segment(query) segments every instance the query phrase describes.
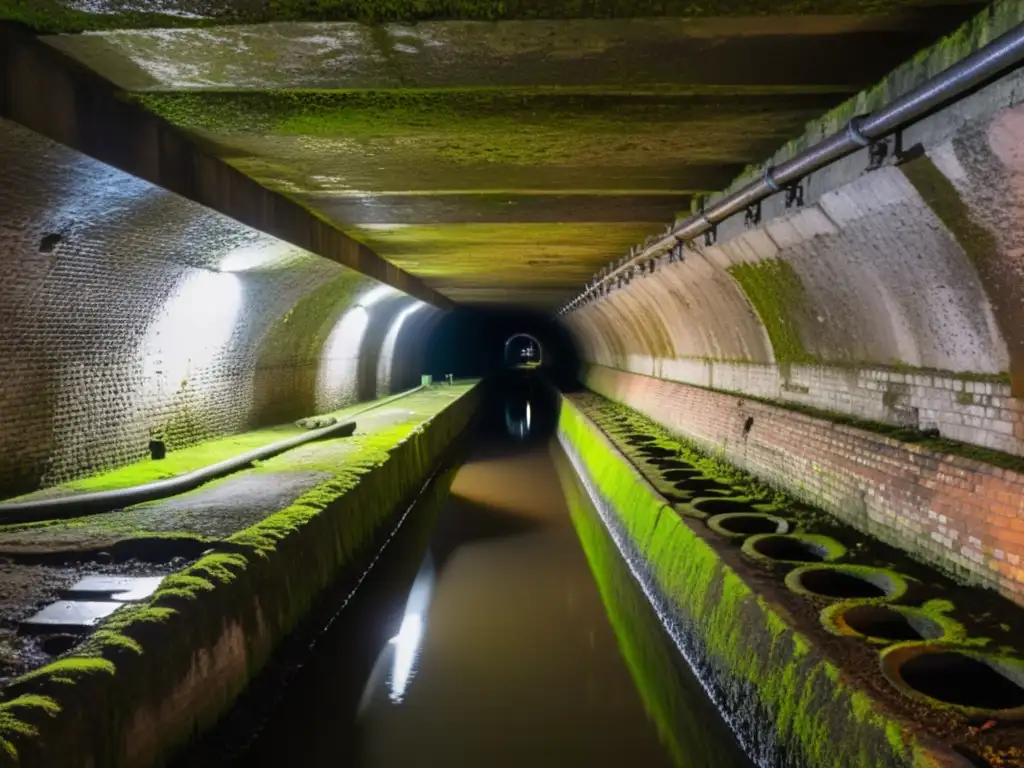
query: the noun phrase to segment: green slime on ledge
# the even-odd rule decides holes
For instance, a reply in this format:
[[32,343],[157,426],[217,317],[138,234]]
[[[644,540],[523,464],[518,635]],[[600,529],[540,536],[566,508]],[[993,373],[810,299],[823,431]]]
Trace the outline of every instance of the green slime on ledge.
[[[728,711],[744,710],[751,735],[799,766],[834,766],[836,754],[843,756],[844,766],[870,768],[879,765],[935,767],[943,760],[898,721],[876,708],[873,699],[840,678],[839,670],[816,651],[806,637],[795,631],[767,600],[755,593],[719,556],[676,515],[571,399],[563,398],[559,422],[559,435],[573,449],[600,496],[610,503],[635,548],[645,560],[655,590],[667,600],[674,613],[689,620],[705,663]],[[756,732],[774,728],[774,738]]]
[[677,766],[691,768],[722,768],[715,740],[695,715],[701,708],[710,709],[704,701],[696,702],[688,700],[687,692],[677,683],[678,652],[668,641],[639,588],[631,583],[633,578],[599,517],[595,514],[568,461],[562,457],[556,457],[556,466],[573,523],[597,586],[620,649],[647,714],[657,727],[659,738]]

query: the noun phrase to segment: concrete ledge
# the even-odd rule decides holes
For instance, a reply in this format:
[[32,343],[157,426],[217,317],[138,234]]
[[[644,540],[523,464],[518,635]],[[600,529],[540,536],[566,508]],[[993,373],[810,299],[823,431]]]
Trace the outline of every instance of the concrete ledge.
[[695,442],[759,478],[835,515],[838,519],[966,582],[990,588],[1021,605],[1024,601],[1024,534],[1017,530],[1024,525],[1024,474],[968,458],[935,452],[921,446],[729,394],[600,367],[588,368],[586,385],[603,396],[636,409],[669,430]]
[[682,520],[596,425],[570,400],[563,398],[558,435],[635,576],[640,581],[685,656],[724,713],[750,754],[762,765],[834,766],[840,754],[843,766],[952,766],[967,765],[956,753],[916,733],[856,685],[840,676],[840,670],[805,636],[793,628],[784,610],[759,595],[714,549]]
[[150,602],[117,611],[75,653],[15,680],[4,691],[0,711],[0,765],[46,768],[72,764],[91,767],[164,765],[191,737],[214,724],[268,660],[275,647],[309,611],[319,593],[368,551],[430,477],[449,446],[466,427],[477,406],[479,389],[474,388],[452,401],[390,449],[387,458],[324,504],[294,505],[221,542],[187,569],[167,577]]

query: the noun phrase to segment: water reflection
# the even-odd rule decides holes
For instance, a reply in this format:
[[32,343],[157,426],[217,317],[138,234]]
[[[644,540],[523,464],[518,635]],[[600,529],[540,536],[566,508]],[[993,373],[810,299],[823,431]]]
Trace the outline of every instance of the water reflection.
[[505,412],[506,429],[509,435],[521,441],[530,435],[532,423],[532,410],[530,400],[520,401],[511,400],[506,403]]
[[410,593],[399,631],[389,642],[393,649],[394,658],[390,686],[390,698],[393,703],[401,703],[408,685],[415,673],[415,666],[423,637],[425,618],[428,610],[435,577],[433,559],[428,551]]
[[737,768],[751,765],[714,705],[707,697],[699,681],[686,665],[673,641],[666,632],[658,616],[633,576],[567,456],[559,449],[554,456],[574,527],[585,553],[621,651],[648,715],[655,724],[661,741],[670,752],[677,766],[689,768]]
[[191,761],[189,767],[289,764],[318,768],[340,764],[376,768],[413,766],[455,768],[587,765],[593,768],[634,765],[656,768],[748,765],[699,685],[677,668],[674,651],[636,583],[631,578],[585,494],[568,482],[567,461],[550,439],[555,417],[541,389],[528,387],[520,396],[508,389],[491,402],[486,432],[457,474],[437,523],[407,530],[411,562],[378,563],[334,632],[322,640],[300,679],[284,691],[262,731],[234,761]]

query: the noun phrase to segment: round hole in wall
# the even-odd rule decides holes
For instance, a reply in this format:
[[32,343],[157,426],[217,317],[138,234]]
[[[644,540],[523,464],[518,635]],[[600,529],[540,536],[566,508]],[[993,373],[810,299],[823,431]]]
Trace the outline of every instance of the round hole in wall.
[[889,681],[907,695],[933,703],[957,707],[971,714],[998,717],[1005,719],[1024,719],[1024,661],[930,643],[902,643],[891,647],[882,653],[881,663],[883,672]]
[[684,469],[691,466],[677,459],[667,458],[656,458],[652,459],[647,459],[646,463],[663,470],[670,469]]
[[853,598],[874,599],[897,599],[903,596],[908,588],[908,583],[900,574],[882,569],[865,566],[827,565],[811,565],[795,569],[786,575],[786,584],[794,592],[815,597],[847,599]]
[[823,615],[823,619],[827,627],[836,633],[857,635],[876,640],[893,641],[928,640],[942,639],[947,633],[944,626],[919,609],[897,606],[892,606],[873,604],[846,606],[840,604],[834,612],[827,609]]
[[697,477],[675,482],[674,487],[681,491],[693,494],[705,494],[709,492],[727,492],[731,490],[729,487],[710,479],[703,477]]
[[640,448],[638,452],[646,456],[657,458],[668,458],[676,455],[676,453],[670,450],[656,446],[644,446],[646,447]]
[[667,480],[675,482],[675,481],[686,480],[702,477],[702,475],[698,470],[690,468],[673,468],[661,472],[662,477]]
[[[708,526],[717,533],[730,537],[737,537],[768,533],[786,534],[789,530],[789,522],[773,515],[754,513],[734,512],[715,515],[708,519]],[[699,511],[706,511],[707,505],[716,503],[712,501],[694,505]]]
[[55,634],[46,637],[42,642],[42,650],[47,654],[51,656],[57,656],[64,653],[72,648],[79,642],[79,638],[70,634]]
[[654,442],[655,438],[648,436],[635,434],[625,435],[624,440],[631,445],[643,445]]
[[791,563],[812,563],[833,560],[845,554],[845,548],[840,543],[829,537],[811,534],[761,534],[751,536],[744,542],[743,552],[756,559]]
[[59,233],[46,233],[40,240],[38,248],[40,253],[48,254],[53,252],[62,239],[62,235]]
[[749,500],[742,498],[719,498],[712,497],[696,499],[693,503],[695,507],[709,515],[719,515],[739,513],[748,514],[758,514],[753,511]]

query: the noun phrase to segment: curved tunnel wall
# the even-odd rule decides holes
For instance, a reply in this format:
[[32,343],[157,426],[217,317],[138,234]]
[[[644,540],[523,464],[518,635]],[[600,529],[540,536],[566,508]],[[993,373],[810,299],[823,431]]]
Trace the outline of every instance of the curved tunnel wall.
[[422,327],[442,312],[429,306],[410,314],[393,334],[389,350],[382,342],[399,314],[420,302],[335,263],[294,248],[190,202],[53,143],[9,122],[0,121],[0,330],[0,496],[30,490],[144,458],[150,436],[161,436],[171,450],[202,440],[325,411],[416,385],[422,365]]
[[[781,194],[762,203],[760,223],[749,227],[741,215],[719,225],[716,242],[694,241],[681,262],[659,258],[654,273],[640,276],[563,318],[586,360],[582,376],[588,388],[633,407],[672,430],[770,482],[909,553],[1021,603],[1024,599],[1024,448],[1024,151],[1024,71],[1019,69],[906,130],[881,167],[872,168],[866,150],[813,174],[803,183],[804,205],[787,209]],[[807,144],[841,127],[852,114],[868,111],[859,99],[822,130],[820,126],[795,144]],[[835,419],[851,415],[877,423],[869,428],[842,427]],[[887,425],[913,428],[917,433],[894,433]],[[935,443],[935,434],[963,444]],[[793,412],[792,406],[816,409],[810,414]],[[769,161],[777,164],[791,147]]]
[[806,206],[788,211],[774,198],[764,204],[764,225],[748,229],[738,216],[720,226],[717,245],[696,240],[681,263],[658,262],[657,270],[570,314],[566,321],[589,363],[659,378],[760,397],[891,424],[938,431],[943,437],[1024,456],[1024,301],[1021,218],[1024,193],[1024,106],[1014,106],[1018,73],[906,132],[903,145],[915,147],[899,163],[868,172],[864,152],[814,175],[805,186]]

